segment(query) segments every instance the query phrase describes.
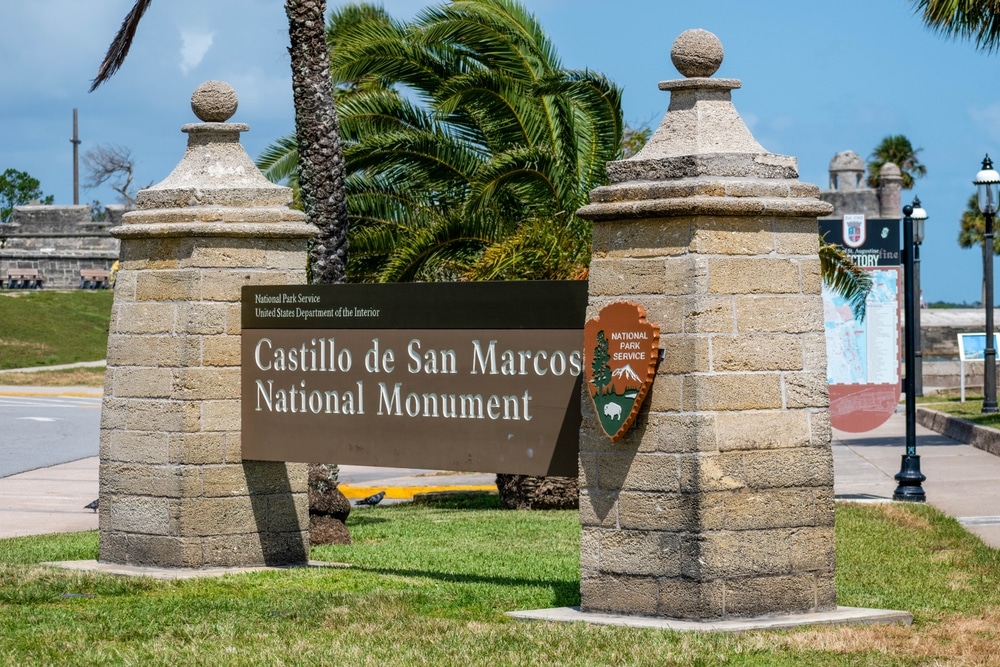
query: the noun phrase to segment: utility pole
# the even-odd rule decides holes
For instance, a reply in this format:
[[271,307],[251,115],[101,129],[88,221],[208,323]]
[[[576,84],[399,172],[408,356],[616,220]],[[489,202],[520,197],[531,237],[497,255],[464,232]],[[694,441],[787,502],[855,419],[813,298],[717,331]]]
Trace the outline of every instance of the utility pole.
[[79,145],[81,142],[78,135],[78,111],[75,107],[73,110],[73,136],[70,140],[73,145],[73,205],[79,205]]

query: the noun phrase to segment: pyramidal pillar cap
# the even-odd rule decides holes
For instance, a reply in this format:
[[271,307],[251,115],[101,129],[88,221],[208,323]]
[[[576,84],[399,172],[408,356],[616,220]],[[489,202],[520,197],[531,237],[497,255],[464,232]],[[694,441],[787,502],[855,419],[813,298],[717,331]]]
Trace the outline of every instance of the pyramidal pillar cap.
[[659,88],[670,93],[669,107],[657,131],[634,157],[606,164],[610,185],[595,188],[590,194],[590,203],[577,211],[578,216],[594,220],[694,215],[772,215],[793,217],[829,215],[833,207],[818,199],[818,186],[799,182],[796,158],[768,152],[757,142],[731,102],[731,91],[741,87],[740,80],[713,77],[723,63],[724,51],[720,40],[708,31],[697,29],[683,32],[673,43],[670,59],[684,78],[660,82]]
[[668,109],[659,127],[641,151],[630,159],[609,163],[608,172],[611,183],[638,180],[657,180],[703,176],[777,178],[798,178],[796,158],[769,153],[755,139],[731,102],[731,91],[742,86],[738,79],[712,78],[724,60],[724,49],[719,39],[713,33],[700,29],[684,31],[674,42],[671,51],[671,61],[685,78],[660,82],[659,88],[672,94]]
[[207,81],[199,86],[191,96],[191,109],[201,122],[183,125],[181,130],[188,134],[187,150],[183,158],[163,182],[138,192],[135,209],[141,210],[203,206],[246,207],[287,206],[292,200],[291,188],[270,183],[259,170],[240,143],[240,133],[249,130],[249,124],[228,122],[238,109],[238,97],[233,88],[222,81]]

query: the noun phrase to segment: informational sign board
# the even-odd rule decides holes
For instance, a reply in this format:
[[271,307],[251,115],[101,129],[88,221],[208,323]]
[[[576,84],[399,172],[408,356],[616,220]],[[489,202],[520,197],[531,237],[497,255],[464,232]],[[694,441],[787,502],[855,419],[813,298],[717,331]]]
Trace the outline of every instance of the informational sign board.
[[826,241],[840,245],[856,265],[869,272],[874,285],[866,303],[866,317],[858,322],[848,302],[824,285],[823,293],[831,422],[835,429],[851,432],[864,432],[874,429],[886,421],[896,409],[901,395],[901,290],[902,282],[899,219],[866,219],[860,215],[845,215],[843,220],[820,220],[820,233]]
[[[983,333],[961,333],[957,334],[960,359],[960,401],[965,402],[965,363],[968,361],[984,361],[986,344],[986,335],[984,331]],[[994,332],[994,350],[1000,350],[1000,337]]]
[[519,474],[576,476],[577,472],[583,335],[588,284],[581,281],[365,284],[243,287],[242,300],[242,451],[243,459],[353,464]]
[[[957,333],[959,347],[960,361],[970,361],[977,360],[981,361],[985,358],[986,338],[986,333]],[[994,333],[994,350],[1000,349],[1000,336]]]

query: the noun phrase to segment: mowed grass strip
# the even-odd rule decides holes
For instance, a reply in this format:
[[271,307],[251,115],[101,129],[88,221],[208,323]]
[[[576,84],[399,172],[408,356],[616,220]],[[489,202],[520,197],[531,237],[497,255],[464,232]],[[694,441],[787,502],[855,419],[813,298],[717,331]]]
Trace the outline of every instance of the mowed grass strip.
[[0,540],[0,665],[121,665],[498,665],[993,665],[1000,636],[1000,557],[951,519],[924,505],[839,505],[837,514],[839,604],[910,610],[915,615],[915,626],[837,627],[736,635],[714,633],[692,634],[598,626],[514,621],[502,612],[579,604],[579,526],[576,512],[519,512],[498,510],[496,497],[476,496],[429,505],[398,505],[355,510],[348,521],[354,544],[313,548],[314,559],[349,563],[351,568],[308,568],[227,576],[219,579],[170,582],[77,573],[38,566],[42,560],[95,559],[98,541],[94,533]]
[[48,290],[1,290],[0,295],[0,369],[20,368],[63,364],[104,359],[106,352],[113,292],[109,290],[54,291]]
[[19,386],[63,387],[79,386],[99,388],[103,387],[106,370],[105,366],[73,368],[65,370],[25,372],[0,371],[0,385]]
[[917,400],[918,405],[934,410],[947,413],[986,427],[1000,429],[1000,414],[982,414],[983,396],[979,394],[973,394],[967,391],[965,402],[961,401],[960,392],[943,392],[923,397]]

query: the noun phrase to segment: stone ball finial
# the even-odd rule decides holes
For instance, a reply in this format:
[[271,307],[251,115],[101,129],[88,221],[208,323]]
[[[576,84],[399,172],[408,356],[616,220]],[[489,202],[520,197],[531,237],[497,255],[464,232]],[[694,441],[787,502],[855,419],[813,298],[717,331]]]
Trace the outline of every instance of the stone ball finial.
[[671,60],[678,71],[685,77],[710,77],[719,69],[724,57],[724,51],[720,40],[711,32],[701,29],[691,29],[685,31],[678,36],[674,42],[671,51]]
[[238,106],[238,97],[234,89],[227,83],[220,81],[207,81],[198,86],[193,93],[191,99],[191,107],[196,116],[203,122],[227,122],[235,113]]

